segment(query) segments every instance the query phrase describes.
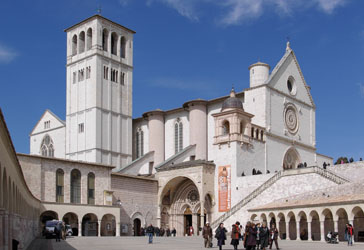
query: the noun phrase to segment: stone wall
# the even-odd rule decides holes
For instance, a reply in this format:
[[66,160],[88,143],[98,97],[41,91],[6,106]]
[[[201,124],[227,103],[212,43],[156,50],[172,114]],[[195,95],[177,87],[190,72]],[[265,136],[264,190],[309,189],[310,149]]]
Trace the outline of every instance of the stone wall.
[[72,169],[78,169],[81,173],[81,204],[87,204],[87,178],[89,173],[95,173],[95,205],[104,205],[104,191],[111,189],[110,180],[110,176],[112,167],[93,163],[92,164],[67,160],[20,154],[18,156],[22,169],[25,174],[25,178],[30,189],[36,197],[45,202],[56,202],[56,173],[57,169],[62,169],[64,172],[64,203],[70,203],[70,184],[71,180],[70,176]]
[[134,219],[140,219],[142,227],[151,223],[156,226],[157,222],[157,215],[158,205],[157,207],[158,182],[154,179],[142,177],[130,176],[122,174],[113,173],[111,176],[111,189],[114,191],[113,196],[114,204],[119,199],[121,203],[120,214],[120,221],[122,230],[127,227],[128,233],[122,231],[121,235],[132,235],[133,231],[133,223]]
[[332,165],[327,167],[327,169],[337,174],[355,182],[361,182],[364,178],[364,161],[359,161],[357,162],[356,162],[345,164]]

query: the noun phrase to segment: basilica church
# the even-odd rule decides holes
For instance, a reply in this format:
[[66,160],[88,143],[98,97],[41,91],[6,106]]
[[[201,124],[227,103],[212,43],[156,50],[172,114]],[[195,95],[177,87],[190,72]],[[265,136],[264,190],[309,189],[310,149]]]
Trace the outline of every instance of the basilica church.
[[[303,231],[305,240],[324,240],[325,232],[337,230],[342,238],[345,223],[352,222],[358,231],[364,231],[364,209],[363,194],[364,186],[358,183],[364,176],[364,162],[333,166],[333,158],[318,153],[316,149],[316,106],[293,50],[288,41],[277,64],[273,67],[263,62],[257,62],[246,66],[250,79],[249,88],[240,91],[240,86],[211,100],[188,100],[172,110],[148,110],[140,117],[132,117],[133,91],[133,48],[134,31],[100,15],[94,15],[66,29],[67,40],[66,99],[66,116],[64,120],[47,109],[30,133],[30,154],[16,154],[26,183],[41,206],[39,210],[41,224],[48,218],[62,219],[72,226],[74,233],[80,236],[129,235],[139,235],[141,227],[152,224],[162,228],[176,228],[178,236],[184,236],[191,225],[198,234],[199,230],[208,220],[215,228],[221,221],[228,225],[238,220],[243,223],[250,221],[264,221],[276,223],[282,239],[299,239]],[[355,175],[350,174],[355,167]]]

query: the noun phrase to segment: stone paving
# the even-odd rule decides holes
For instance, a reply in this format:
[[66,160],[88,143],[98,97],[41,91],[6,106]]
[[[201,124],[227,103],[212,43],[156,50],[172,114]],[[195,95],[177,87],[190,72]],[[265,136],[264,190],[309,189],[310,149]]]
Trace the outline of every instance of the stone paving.
[[[182,250],[193,250],[206,249],[202,246],[203,240],[199,237],[170,237],[154,238],[153,244],[148,244],[148,240],[147,237],[81,237],[82,238],[75,237],[73,238],[68,238],[67,241],[55,242],[55,239],[50,240],[42,239],[38,239],[35,244],[36,248],[28,248],[28,250],[47,250],[123,250]],[[339,244],[335,245],[319,242],[309,242],[287,241],[278,241],[282,250],[304,250],[311,249],[315,250],[317,249],[321,250],[350,249],[364,249],[364,243],[357,243],[352,247],[348,247],[345,242],[340,242]],[[231,250],[234,248],[230,245],[226,245],[222,248],[225,250]],[[211,249],[219,249],[216,246],[216,240],[214,240],[214,247]],[[238,249],[242,249],[240,244]]]

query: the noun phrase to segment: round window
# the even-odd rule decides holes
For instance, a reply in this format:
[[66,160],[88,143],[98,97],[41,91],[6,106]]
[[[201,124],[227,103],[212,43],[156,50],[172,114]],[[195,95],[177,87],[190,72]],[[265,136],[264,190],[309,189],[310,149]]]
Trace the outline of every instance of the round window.
[[299,123],[297,115],[296,110],[293,105],[290,105],[286,107],[285,114],[284,113],[285,124],[288,130],[291,134],[295,134],[297,131],[299,126],[298,122]]

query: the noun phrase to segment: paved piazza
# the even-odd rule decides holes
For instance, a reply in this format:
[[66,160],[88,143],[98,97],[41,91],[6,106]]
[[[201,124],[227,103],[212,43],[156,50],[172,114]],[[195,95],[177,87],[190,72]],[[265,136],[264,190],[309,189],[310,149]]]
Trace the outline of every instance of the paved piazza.
[[[88,250],[144,250],[148,249],[153,250],[185,250],[204,249],[202,245],[203,240],[199,237],[179,237],[171,238],[173,237],[154,238],[153,244],[148,244],[147,241],[148,241],[147,237],[104,237],[100,238],[92,237],[84,237],[80,238],[68,238],[67,241],[55,242],[55,239],[50,240],[42,239],[35,240],[29,250]],[[318,249],[323,250],[330,249],[346,249],[348,248],[345,242],[342,242],[336,245],[318,242],[308,242],[286,241],[279,241],[281,249],[297,250]],[[348,249],[364,249],[364,243],[358,243]],[[231,250],[234,248],[230,245],[225,245],[223,249],[227,250]],[[214,247],[211,249],[218,249],[216,246],[216,242],[214,239]],[[237,249],[242,249],[241,246]]]

